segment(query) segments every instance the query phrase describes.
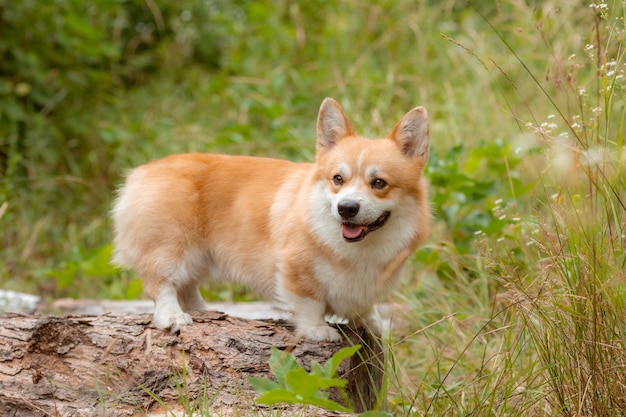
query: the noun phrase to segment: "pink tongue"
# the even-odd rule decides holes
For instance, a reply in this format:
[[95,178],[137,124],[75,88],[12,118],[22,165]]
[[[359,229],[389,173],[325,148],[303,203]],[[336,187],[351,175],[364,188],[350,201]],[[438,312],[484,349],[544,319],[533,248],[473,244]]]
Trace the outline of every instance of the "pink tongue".
[[342,225],[343,236],[349,239],[353,239],[359,237],[363,231],[364,230],[364,226],[360,225],[356,225],[344,223]]

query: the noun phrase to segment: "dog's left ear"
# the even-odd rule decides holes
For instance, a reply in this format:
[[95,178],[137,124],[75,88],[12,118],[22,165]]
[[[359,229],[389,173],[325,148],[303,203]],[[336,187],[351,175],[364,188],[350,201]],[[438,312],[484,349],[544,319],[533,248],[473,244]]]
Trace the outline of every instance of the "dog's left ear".
[[397,143],[402,152],[408,157],[412,159],[420,157],[426,163],[428,158],[429,144],[429,128],[428,115],[426,109],[420,106],[413,109],[403,116],[399,122],[395,126],[388,137]]
[[328,150],[344,137],[349,136],[353,136],[354,132],[349,121],[342,108],[333,98],[326,98],[322,103],[319,111],[317,125],[317,150]]

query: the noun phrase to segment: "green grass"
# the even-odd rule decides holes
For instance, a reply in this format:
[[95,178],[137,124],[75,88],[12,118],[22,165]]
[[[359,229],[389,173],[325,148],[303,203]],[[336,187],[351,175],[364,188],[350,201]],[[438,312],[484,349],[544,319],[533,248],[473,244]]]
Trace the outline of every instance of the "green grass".
[[[412,309],[390,337],[389,407],[400,415],[622,416],[626,410],[626,335],[626,187],[624,43],[626,7],[619,0],[590,7],[588,3],[548,1],[537,7],[518,2],[477,3],[391,0],[374,3],[347,1],[225,3],[209,12],[220,52],[214,64],[186,57],[186,46],[206,34],[191,24],[176,39],[161,44],[157,54],[168,58],[141,83],[114,88],[80,115],[87,129],[74,140],[91,144],[83,154],[63,153],[66,169],[60,174],[42,158],[17,161],[15,170],[6,169],[0,192],[0,223],[3,245],[0,266],[3,287],[54,297],[134,298],[140,296],[139,283],[131,273],[112,270],[105,264],[111,235],[108,214],[114,190],[128,168],[174,152],[203,151],[275,156],[298,160],[313,159],[316,111],[323,97],[332,96],[343,105],[359,133],[383,137],[403,113],[417,105],[426,105],[431,117],[432,156],[428,170],[436,222],[432,240],[414,256],[398,298]],[[208,286],[205,292],[215,298],[246,298],[239,288]]]

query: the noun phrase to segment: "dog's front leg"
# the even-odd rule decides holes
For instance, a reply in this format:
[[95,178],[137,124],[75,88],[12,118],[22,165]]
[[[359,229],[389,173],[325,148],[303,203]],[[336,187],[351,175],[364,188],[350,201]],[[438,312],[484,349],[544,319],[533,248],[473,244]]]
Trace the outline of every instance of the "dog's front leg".
[[315,341],[331,341],[336,342],[341,341],[342,337],[336,329],[328,325],[325,320],[325,314],[326,308],[325,304],[311,298],[296,297],[299,299],[296,305],[298,307],[292,311],[293,315],[293,320],[296,327],[296,335]]
[[338,330],[329,326],[325,320],[326,307],[325,303],[309,297],[296,295],[282,286],[278,287],[278,295],[283,308],[292,314],[291,319],[296,328],[296,336],[315,341],[330,341],[339,342],[342,338]]

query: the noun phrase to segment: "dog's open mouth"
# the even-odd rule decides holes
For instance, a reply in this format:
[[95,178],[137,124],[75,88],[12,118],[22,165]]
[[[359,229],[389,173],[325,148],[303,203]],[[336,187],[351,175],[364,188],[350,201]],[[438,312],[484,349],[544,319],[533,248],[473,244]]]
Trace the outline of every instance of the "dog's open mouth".
[[377,220],[372,223],[366,225],[362,225],[351,223],[342,223],[342,232],[344,240],[351,242],[356,242],[361,240],[365,238],[367,234],[382,227],[386,223],[390,216],[390,212],[386,211]]

